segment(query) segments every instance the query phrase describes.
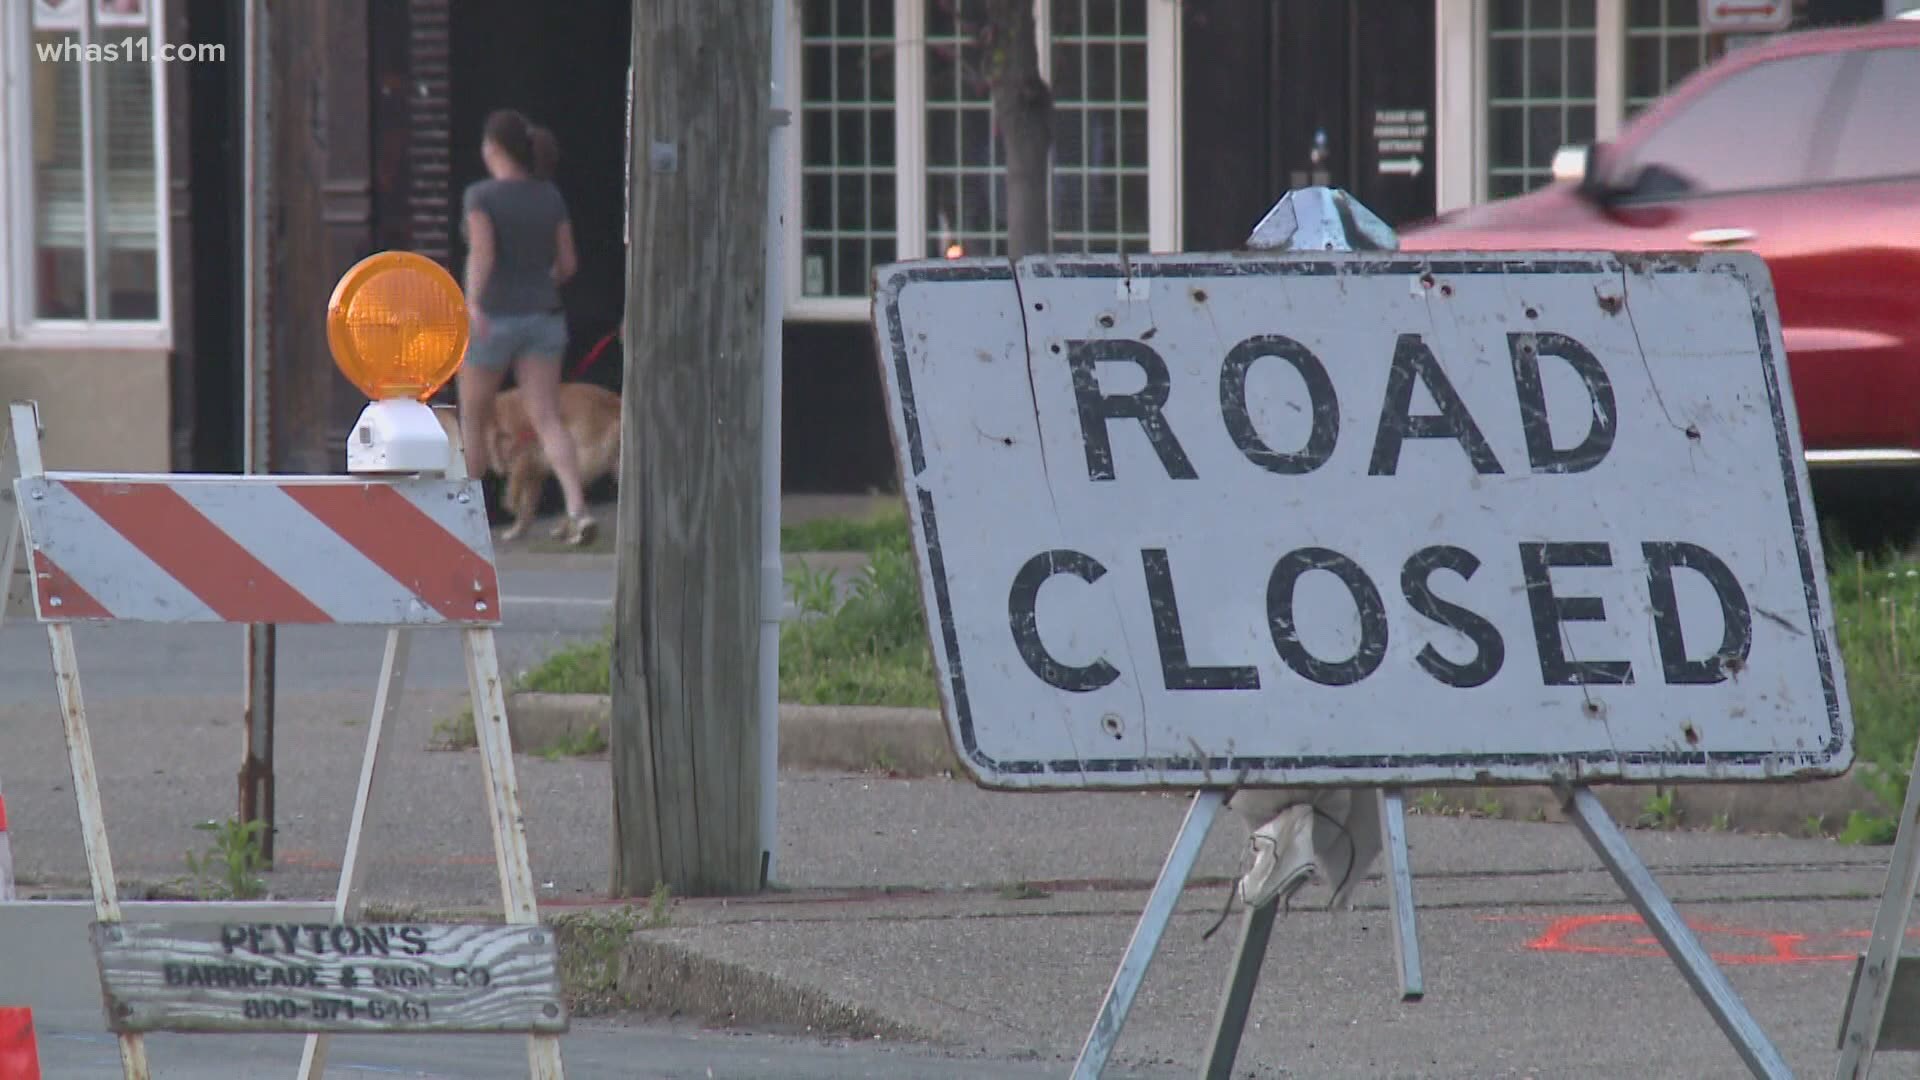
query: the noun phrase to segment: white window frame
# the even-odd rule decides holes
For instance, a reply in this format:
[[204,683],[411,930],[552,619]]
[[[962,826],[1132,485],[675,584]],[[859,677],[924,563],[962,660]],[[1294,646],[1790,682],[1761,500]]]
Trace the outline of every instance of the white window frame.
[[[1440,213],[1486,202],[1488,198],[1489,91],[1486,68],[1488,56],[1489,0],[1434,0],[1436,32],[1436,100],[1438,104],[1436,204]],[[1595,0],[1595,140],[1617,139],[1626,121],[1627,99],[1628,0]]]
[[[1183,156],[1179,135],[1181,62],[1180,57],[1180,0],[1147,0],[1147,77],[1149,193],[1149,246],[1155,253],[1180,251],[1185,228],[1180,198]],[[893,0],[896,258],[901,261],[926,258],[926,171],[925,0]],[[801,133],[797,130],[788,147],[785,215],[785,319],[801,322],[865,322],[871,318],[871,297],[810,297],[802,294],[803,262],[801,187]],[[789,78],[782,103],[799,127],[801,95],[801,1],[789,0],[787,44]],[[1050,0],[1034,0],[1041,74],[1051,75]]]
[[[162,62],[166,42],[166,0],[149,0],[152,52],[147,62],[152,86],[155,175],[157,318],[153,320],[41,319],[35,313],[34,221],[32,155],[16,151],[32,134],[32,116],[27,98],[30,85],[31,2],[0,0],[0,85],[5,85],[4,108],[0,108],[0,210],[0,263],[11,286],[0,290],[0,345],[53,348],[146,348],[170,350],[173,346],[169,134],[167,122],[167,77]],[[92,79],[83,77],[83,146],[88,294],[97,305],[97,278],[93,271],[97,239],[91,105]],[[93,42],[93,0],[86,0],[88,13],[82,22],[82,44]]]

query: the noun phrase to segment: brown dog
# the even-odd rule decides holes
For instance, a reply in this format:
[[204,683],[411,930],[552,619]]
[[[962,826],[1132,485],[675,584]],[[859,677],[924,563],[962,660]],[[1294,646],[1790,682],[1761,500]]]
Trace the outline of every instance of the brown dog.
[[[501,540],[517,539],[532,523],[552,467],[529,420],[522,391],[517,388],[496,394],[491,422],[487,424],[487,470],[506,478],[502,504],[515,520],[500,536]],[[618,393],[589,383],[566,382],[559,385],[558,406],[563,424],[574,440],[583,488],[610,474],[618,481],[621,452],[621,399]],[[454,423],[453,411],[439,411],[444,427]],[[554,535],[565,534],[564,521]]]

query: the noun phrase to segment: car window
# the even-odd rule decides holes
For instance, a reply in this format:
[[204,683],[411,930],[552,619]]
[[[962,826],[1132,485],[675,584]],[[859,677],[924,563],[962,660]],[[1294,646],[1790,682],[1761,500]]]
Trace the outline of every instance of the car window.
[[1631,182],[1637,172],[1644,176],[1635,196],[1653,198],[1787,186],[1808,181],[1813,170],[1810,151],[1817,123],[1845,54],[1821,53],[1786,57],[1755,65],[1721,79],[1665,120],[1633,148],[1627,161],[1613,175],[1614,182]]
[[1837,181],[1920,174],[1920,109],[1920,48],[1887,48],[1859,54],[1861,68],[1857,88],[1839,127],[1830,177]]

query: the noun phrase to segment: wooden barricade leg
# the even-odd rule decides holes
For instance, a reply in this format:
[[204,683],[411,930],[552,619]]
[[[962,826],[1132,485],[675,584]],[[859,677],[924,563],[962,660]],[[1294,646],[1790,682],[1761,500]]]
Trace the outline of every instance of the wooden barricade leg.
[[[477,739],[484,776],[506,918],[508,924],[532,924],[538,921],[533,880],[517,786],[502,682],[491,628],[463,630],[463,650],[468,671]],[[533,1034],[528,1036],[531,1073],[534,1080],[561,1080],[564,1074],[557,1036]]]
[[[391,741],[408,666],[411,640],[409,629],[389,629],[347,840],[334,907],[334,920],[346,923],[362,906],[357,896],[365,877],[365,862],[361,856],[361,845],[374,794],[379,760]],[[329,1038],[326,1034],[307,1034],[297,1077],[301,1080],[318,1080],[324,1073]]]
[[[95,904],[97,922],[118,924],[122,919],[82,696],[71,627],[65,623],[51,623],[48,630],[56,686]],[[40,451],[37,411],[31,403],[14,402],[10,408],[13,449],[20,477],[40,476],[44,471]],[[122,1033],[118,1040],[126,1080],[147,1080],[150,1076],[143,1036],[137,1033]],[[11,538],[7,543],[11,549],[19,542]]]
[[[122,922],[101,802],[80,686],[71,627],[63,622],[48,626],[57,691],[59,697],[75,793],[95,900],[96,921],[103,924]],[[124,1032],[118,1039],[125,1075],[130,1080],[147,1080],[150,1075],[141,1034]]]

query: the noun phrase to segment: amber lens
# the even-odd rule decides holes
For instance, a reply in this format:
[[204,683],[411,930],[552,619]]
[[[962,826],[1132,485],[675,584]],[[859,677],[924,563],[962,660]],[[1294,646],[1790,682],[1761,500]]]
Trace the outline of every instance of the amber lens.
[[409,253],[382,253],[363,261],[343,278],[329,308],[328,341],[341,372],[371,399],[404,398],[427,400],[453,376],[464,358],[469,324],[461,291],[448,273],[429,259]]

